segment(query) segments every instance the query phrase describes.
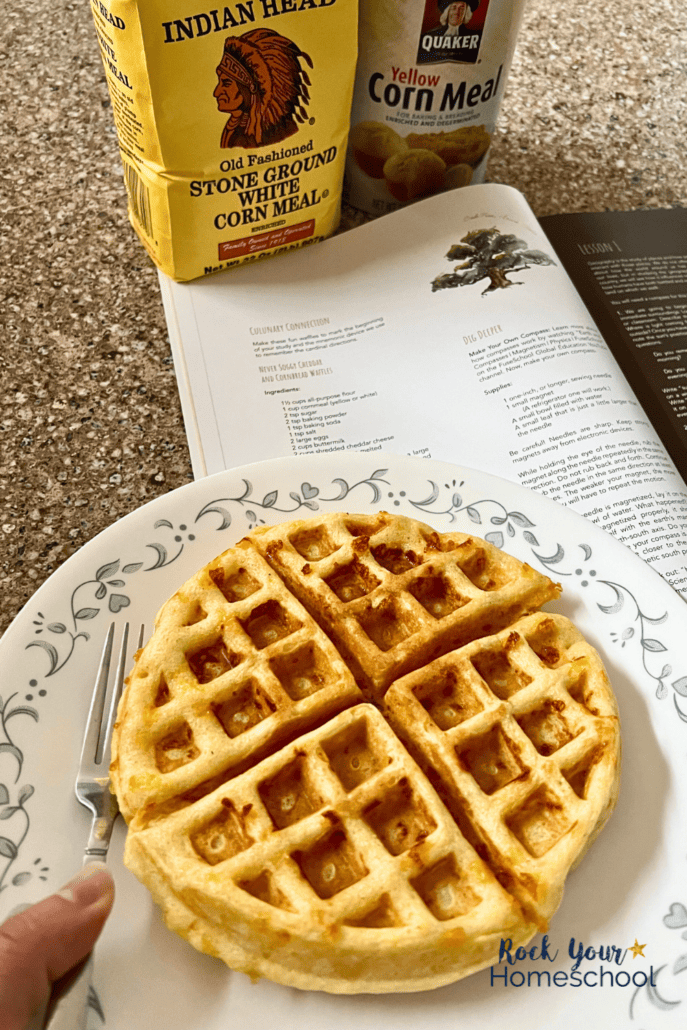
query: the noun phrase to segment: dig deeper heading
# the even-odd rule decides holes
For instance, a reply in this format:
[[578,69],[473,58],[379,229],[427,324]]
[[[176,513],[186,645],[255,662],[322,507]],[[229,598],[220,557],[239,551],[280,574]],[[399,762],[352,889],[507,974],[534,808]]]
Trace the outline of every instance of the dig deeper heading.
[[[521,946],[514,949],[511,938],[501,939],[498,965],[490,968],[491,986],[512,986],[599,987],[656,986],[654,969],[651,965],[648,972],[638,969],[631,973],[625,969],[617,969],[624,963],[628,950],[613,945],[589,947],[571,937],[567,952],[573,963],[569,971],[541,969],[524,971],[512,968],[524,960],[553,963],[559,954],[559,948],[552,952],[548,935],[544,935],[541,944],[526,948]],[[593,968],[584,968],[582,962],[595,962],[600,963]]]

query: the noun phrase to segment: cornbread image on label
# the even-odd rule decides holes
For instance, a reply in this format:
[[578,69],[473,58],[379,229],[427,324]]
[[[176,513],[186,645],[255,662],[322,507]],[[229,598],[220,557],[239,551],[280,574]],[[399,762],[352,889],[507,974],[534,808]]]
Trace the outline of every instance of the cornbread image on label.
[[545,576],[472,535],[438,532],[414,520],[381,512],[375,515],[333,514],[257,529],[197,573],[161,608],[152,638],[138,654],[118,710],[111,765],[112,783],[128,826],[125,863],[150,890],[170,928],[231,968],[303,989],[349,994],[419,991],[450,983],[495,963],[502,937],[522,946],[545,927],[561,901],[565,878],[605,823],[617,800],[621,738],[616,703],[600,658],[566,618],[539,610],[561,590]]
[[338,223],[356,51],[357,0],[253,0],[200,11],[187,0],[90,0],[110,92],[124,170],[131,222],[152,259],[168,276],[183,281],[315,241],[333,233]]

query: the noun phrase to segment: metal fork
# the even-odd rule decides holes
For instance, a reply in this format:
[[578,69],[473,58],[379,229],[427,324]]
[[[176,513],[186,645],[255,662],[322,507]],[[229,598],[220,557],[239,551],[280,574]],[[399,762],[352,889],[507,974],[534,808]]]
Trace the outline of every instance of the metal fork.
[[[87,721],[79,769],[75,786],[76,796],[80,803],[91,811],[93,817],[89,839],[84,852],[84,865],[93,860],[105,861],[111,837],[113,825],[119,811],[116,796],[110,792],[109,756],[113,727],[125,677],[129,628],[128,622],[124,627],[116,673],[108,692],[115,626],[112,622],[106,637]],[[142,646],[145,626],[141,626],[138,647]],[[109,705],[105,706],[109,695]]]
[[[114,676],[110,675],[112,661],[115,626],[113,622],[106,636],[88,716],[80,763],[75,786],[76,797],[92,814],[90,834],[84,853],[83,865],[96,859],[105,862],[115,820],[119,811],[116,797],[110,792],[109,757],[112,734],[118,705],[123,687],[127,661],[129,625],[124,626],[119,656]],[[65,978],[58,992],[51,1000],[44,1030],[78,1030],[85,1027],[89,1005],[98,1008],[99,1003],[92,987],[93,960],[91,955]],[[138,647],[142,646],[145,626],[141,626]]]

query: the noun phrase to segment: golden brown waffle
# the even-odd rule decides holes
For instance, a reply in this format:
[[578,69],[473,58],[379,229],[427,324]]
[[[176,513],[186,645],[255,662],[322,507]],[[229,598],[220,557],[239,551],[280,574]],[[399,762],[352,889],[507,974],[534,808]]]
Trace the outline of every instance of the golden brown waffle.
[[331,643],[254,549],[241,544],[210,563],[168,601],[157,617],[155,633],[138,658],[121,702],[113,742],[113,778],[124,818],[146,821],[157,808],[189,804],[288,741],[361,699],[359,689]]
[[222,958],[231,966],[295,986],[336,992],[428,989],[481,968],[492,957],[504,933],[521,943],[536,931],[464,838],[429,784],[374,707],[359,704],[196,803],[128,837],[127,863],[148,886],[164,911],[169,926],[201,949]]
[[618,792],[619,734],[615,702],[599,658],[567,620],[544,613],[526,615],[560,590],[547,578],[475,537],[437,533],[415,521],[382,513],[375,516],[329,515],[256,531],[194,576],[161,610],[155,633],[138,657],[120,706],[113,750],[112,780],[129,827],[124,861],[152,891],[169,926],[207,953],[244,972],[301,988],[347,993],[424,990],[459,979],[496,961],[501,937],[522,945],[544,926],[560,901],[564,879],[609,815]]
[[250,539],[325,630],[373,700],[379,700],[394,679],[471,639],[493,633],[557,596],[560,590],[551,580],[480,538],[457,533],[439,534],[414,519],[382,513],[370,516],[335,514],[255,531]]
[[617,706],[598,654],[565,617],[541,612],[524,618],[500,633],[472,643],[395,682],[384,698],[384,710],[390,723],[430,777],[464,833],[542,931],[560,903],[567,872],[581,856],[606,821],[616,801],[619,782],[620,739]]

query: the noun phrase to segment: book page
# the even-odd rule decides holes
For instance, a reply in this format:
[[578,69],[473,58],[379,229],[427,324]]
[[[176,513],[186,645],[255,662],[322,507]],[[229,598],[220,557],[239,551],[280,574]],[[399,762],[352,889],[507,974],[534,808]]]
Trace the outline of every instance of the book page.
[[541,223],[653,424],[683,477],[687,474],[687,210],[681,208],[571,214],[545,217]]
[[676,587],[687,590],[687,489],[523,197],[506,186],[478,186],[433,197],[311,248],[186,285],[161,279],[196,476],[278,456],[346,450],[393,452],[460,463],[514,480],[577,510],[632,547]]

